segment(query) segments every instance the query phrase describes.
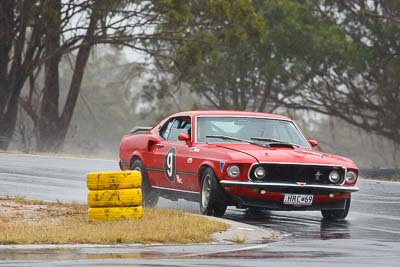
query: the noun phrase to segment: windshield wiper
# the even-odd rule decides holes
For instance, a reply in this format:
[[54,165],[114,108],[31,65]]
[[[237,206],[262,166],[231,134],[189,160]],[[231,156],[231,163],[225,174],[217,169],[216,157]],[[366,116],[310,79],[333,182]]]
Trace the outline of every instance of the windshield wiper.
[[276,139],[269,138],[257,137],[252,137],[251,140],[266,141],[270,142],[285,143],[284,141]]
[[229,136],[221,135],[207,135],[206,138],[218,138],[228,140],[230,140],[244,142],[255,145],[260,146],[265,148],[265,146],[259,143],[244,139]]
[[291,143],[276,139],[270,138],[256,137],[252,137],[251,140],[261,141],[265,141],[273,143],[277,143],[286,145],[290,145],[298,147],[300,147],[299,145]]

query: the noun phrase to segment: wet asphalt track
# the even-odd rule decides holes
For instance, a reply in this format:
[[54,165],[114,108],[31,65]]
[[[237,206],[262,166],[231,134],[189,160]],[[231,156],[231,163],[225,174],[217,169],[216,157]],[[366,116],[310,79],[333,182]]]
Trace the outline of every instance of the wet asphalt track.
[[[223,245],[217,244],[189,246],[119,246],[111,248],[91,247],[77,248],[69,247],[33,249],[29,246],[16,249],[0,248],[0,266],[160,266],[331,266],[335,265],[350,266],[400,266],[400,183],[359,180],[360,192],[353,194],[352,205],[347,222],[327,223],[322,221],[319,212],[264,212],[256,214],[249,214],[242,210],[230,208],[227,213],[226,218],[280,231],[281,235],[276,242],[254,245]],[[0,195],[23,196],[34,199],[86,202],[85,174],[90,171],[103,171],[119,169],[116,161],[4,154],[0,154]],[[158,206],[181,209],[198,214],[198,204],[183,201],[171,202],[163,199]]]

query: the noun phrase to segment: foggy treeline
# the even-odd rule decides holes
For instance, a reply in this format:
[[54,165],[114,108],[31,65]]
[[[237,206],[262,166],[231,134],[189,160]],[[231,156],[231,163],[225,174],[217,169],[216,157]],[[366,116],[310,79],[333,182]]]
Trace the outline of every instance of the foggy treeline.
[[[156,105],[144,101],[141,96],[143,86],[147,85],[147,80],[152,78],[151,74],[143,70],[145,64],[129,63],[129,59],[133,56],[126,52],[108,47],[99,47],[91,55],[82,85],[82,89],[66,140],[61,154],[74,155],[89,157],[111,158],[116,159],[118,155],[119,143],[122,135],[127,133],[134,126],[152,126],[167,114],[194,108],[214,108],[205,100],[198,101],[193,94],[185,91],[177,93],[174,98],[168,97],[159,100]],[[356,161],[362,168],[399,168],[399,154],[391,141],[380,136],[371,134],[359,128],[352,126],[341,120],[302,111],[282,110],[278,112],[293,117],[309,138],[318,140],[320,150],[350,157]],[[35,152],[34,128],[29,118],[21,108],[16,132],[10,149],[28,152]],[[70,75],[71,70],[68,62],[63,62],[61,80]]]
[[230,109],[280,113],[294,118],[308,137],[320,141],[320,150],[350,157],[363,168],[400,167],[400,104],[400,2],[379,0],[337,1],[290,0],[216,1],[68,1],[54,0],[20,1],[9,0],[0,2],[0,149],[30,152],[54,152],[112,158],[117,158],[120,137],[135,125],[151,126],[167,114],[188,109]]

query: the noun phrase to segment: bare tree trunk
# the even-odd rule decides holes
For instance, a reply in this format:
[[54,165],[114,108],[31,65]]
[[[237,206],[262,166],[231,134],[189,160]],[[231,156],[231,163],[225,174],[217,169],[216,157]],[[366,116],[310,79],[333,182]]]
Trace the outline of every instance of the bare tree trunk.
[[102,5],[102,1],[96,1],[94,5],[92,14],[91,14],[89,26],[85,35],[82,41],[83,45],[78,51],[74,69],[68,92],[67,98],[65,104],[58,126],[54,149],[60,149],[65,141],[66,134],[67,134],[79,94],[84,73],[85,68],[87,64],[90,54],[91,48],[93,44],[92,39],[94,35],[96,27],[101,15],[98,7]]
[[9,85],[8,78],[8,67],[10,60],[10,53],[12,45],[13,32],[14,24],[13,26],[14,17],[13,19],[14,1],[1,1],[0,4],[0,149],[7,149],[9,142],[10,134],[8,129],[11,125],[11,121],[8,119],[6,117],[7,106],[10,95]]
[[14,21],[13,15],[14,5],[13,1],[1,1],[0,4],[0,122],[4,112],[9,94],[7,87],[8,65],[10,61],[10,53],[12,45],[13,31],[14,25],[13,21]]
[[26,48],[26,31],[29,24],[27,13],[28,15],[31,10],[34,1],[24,1],[20,3],[18,18],[15,18],[15,1],[0,1],[0,44],[1,50],[0,85],[0,149],[7,149],[12,138],[16,124],[18,109],[19,98],[24,84],[28,76],[26,72],[27,65],[24,63],[30,61],[34,55],[36,50],[37,40],[32,40]]
[[2,118],[0,123],[1,127],[0,138],[0,149],[6,150],[8,147],[13,135],[16,124],[18,112],[18,102],[21,91],[24,83],[27,77],[24,78],[22,74],[18,74],[15,79],[16,80],[14,84],[11,88],[12,93],[7,104],[7,107]]
[[[15,129],[19,103],[33,120],[38,134],[37,146],[38,150],[57,150],[61,148],[65,139],[79,95],[85,68],[87,64],[92,46],[98,43],[117,43],[126,44],[132,38],[128,30],[128,38],[118,41],[120,33],[114,27],[121,28],[123,33],[129,27],[120,22],[110,23],[110,28],[115,30],[115,40],[107,37],[107,28],[104,24],[102,35],[104,39],[96,38],[97,25],[103,16],[114,13],[113,8],[126,5],[124,1],[97,0],[93,1],[78,1],[79,3],[72,5],[65,5],[61,8],[62,0],[30,1],[0,0],[0,149],[7,149]],[[61,112],[59,103],[60,89],[59,80],[59,65],[62,55],[77,50],[77,56],[64,107]],[[44,87],[39,110],[37,108],[37,102],[32,101],[32,94],[26,98],[20,96],[24,84],[28,77],[38,77],[31,75],[44,64]],[[145,16],[149,15],[149,22],[153,26],[152,17],[145,6],[142,10],[141,5],[137,4],[138,11],[123,17],[127,19],[136,17],[142,11]],[[69,27],[70,20],[80,13],[85,16],[81,18],[84,24],[78,22],[75,26]],[[71,32],[74,36],[64,39],[68,34],[61,35],[64,30],[64,33]],[[87,33],[82,33],[85,29]],[[62,11],[65,15],[61,15]]]
[[[59,82],[59,64],[61,60],[61,55],[57,54],[48,59],[45,64],[45,77],[43,95],[41,102],[40,113],[38,125],[39,138],[37,144],[38,151],[52,151],[58,148],[58,137],[57,139],[59,128],[59,97],[60,93]],[[58,50],[60,46],[61,0],[51,0],[49,4],[48,8],[52,10],[52,18],[47,26],[46,41],[46,53],[50,54]]]

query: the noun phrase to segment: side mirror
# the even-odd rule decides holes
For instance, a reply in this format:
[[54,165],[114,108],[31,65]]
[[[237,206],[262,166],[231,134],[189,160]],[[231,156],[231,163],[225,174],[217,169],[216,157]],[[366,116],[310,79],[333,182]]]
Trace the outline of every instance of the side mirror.
[[185,133],[179,133],[178,138],[178,140],[182,141],[186,141],[190,140],[190,138],[189,134]]
[[313,147],[318,146],[318,141],[314,140],[308,140],[309,144]]
[[183,141],[185,141],[188,146],[190,146],[191,145],[190,138],[189,134],[185,133],[179,133],[178,138],[178,140]]

